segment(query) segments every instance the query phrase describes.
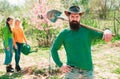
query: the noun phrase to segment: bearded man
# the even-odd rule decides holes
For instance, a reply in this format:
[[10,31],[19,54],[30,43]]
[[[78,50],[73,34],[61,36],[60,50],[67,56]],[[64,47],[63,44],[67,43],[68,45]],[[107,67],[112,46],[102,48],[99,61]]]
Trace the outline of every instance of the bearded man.
[[[81,17],[84,13],[85,12],[82,12],[78,6],[71,6],[68,11],[65,11],[65,13],[69,20],[69,28],[66,28],[61,32],[60,33],[55,40],[52,46],[51,51],[52,57],[57,66],[59,66],[61,70],[65,73],[65,79],[80,79],[80,76],[83,79],[94,79],[93,66],[91,52],[91,44],[92,40],[97,39],[103,39],[108,42],[112,39],[112,36],[111,31],[107,30],[107,34],[103,32],[99,32],[95,30],[90,29],[80,25],[80,21]],[[63,64],[60,59],[58,53],[58,51],[62,45],[64,46],[66,53],[67,60],[66,64]]]

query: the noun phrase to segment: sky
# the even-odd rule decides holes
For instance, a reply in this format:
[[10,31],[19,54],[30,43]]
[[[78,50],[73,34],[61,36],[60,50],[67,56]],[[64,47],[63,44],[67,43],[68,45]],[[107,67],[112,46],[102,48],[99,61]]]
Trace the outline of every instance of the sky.
[[17,6],[21,5],[24,5],[25,1],[26,0],[6,0],[12,5],[19,5]]

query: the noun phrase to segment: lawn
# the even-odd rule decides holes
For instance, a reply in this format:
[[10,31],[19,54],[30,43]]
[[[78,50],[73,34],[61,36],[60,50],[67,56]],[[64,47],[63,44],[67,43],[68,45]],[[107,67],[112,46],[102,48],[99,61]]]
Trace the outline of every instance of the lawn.
[[[60,72],[58,67],[55,67],[54,63],[53,62],[51,56],[49,59],[49,55],[50,51],[49,48],[45,48],[41,47],[42,48],[38,48],[38,52],[35,52],[28,55],[23,55],[22,53],[21,58],[20,65],[21,65],[23,69],[24,70],[20,72],[16,72],[12,74],[6,74],[5,70],[5,66],[3,65],[4,57],[4,53],[0,53],[0,59],[1,57],[0,64],[0,79],[59,79],[63,77],[65,75]],[[118,41],[117,41],[113,43],[104,44],[100,44],[92,46],[92,52],[94,67],[95,79],[120,79],[120,55],[120,42]],[[61,58],[64,63],[65,61],[65,52],[63,48],[61,48],[61,50],[59,52]],[[14,68],[14,57],[12,62],[13,66]]]

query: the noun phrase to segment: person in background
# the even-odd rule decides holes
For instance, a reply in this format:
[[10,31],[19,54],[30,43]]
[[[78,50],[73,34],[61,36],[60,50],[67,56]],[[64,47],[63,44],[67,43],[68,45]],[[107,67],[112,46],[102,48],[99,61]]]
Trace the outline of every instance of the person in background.
[[22,70],[21,69],[20,64],[19,66],[20,57],[23,45],[23,43],[27,43],[27,39],[26,38],[22,27],[21,22],[19,18],[17,18],[16,17],[14,26],[13,30],[13,34],[14,44],[15,58],[15,64],[16,62],[15,67],[15,69],[18,71]]
[[6,19],[6,24],[4,28],[3,29],[3,34],[4,46],[5,58],[4,65],[6,65],[6,72],[14,72],[14,68],[13,70],[11,63],[13,54],[12,55],[13,43],[13,34],[12,30],[13,18],[9,17]]
[[[65,73],[65,79],[94,79],[93,66],[91,52],[91,44],[92,40],[97,39],[103,39],[107,42],[109,42],[112,38],[112,34],[110,30],[104,31],[104,34],[103,32],[99,32],[95,30],[89,28],[83,27],[85,26],[80,25],[80,20],[82,15],[84,14],[78,6],[71,6],[68,11],[65,11],[65,13],[69,20],[69,28],[64,29],[57,37],[54,42],[51,48],[51,51],[52,57],[57,66],[59,66],[61,71]],[[67,62],[66,64],[63,64],[60,59],[58,52],[58,51],[63,44],[64,47],[66,52]]]

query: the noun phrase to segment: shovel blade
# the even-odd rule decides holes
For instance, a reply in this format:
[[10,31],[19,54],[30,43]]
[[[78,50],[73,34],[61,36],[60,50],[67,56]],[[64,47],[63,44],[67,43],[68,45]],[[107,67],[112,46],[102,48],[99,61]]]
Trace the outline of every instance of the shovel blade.
[[47,18],[52,22],[56,22],[58,18],[58,17],[63,13],[57,10],[51,10],[47,12]]

